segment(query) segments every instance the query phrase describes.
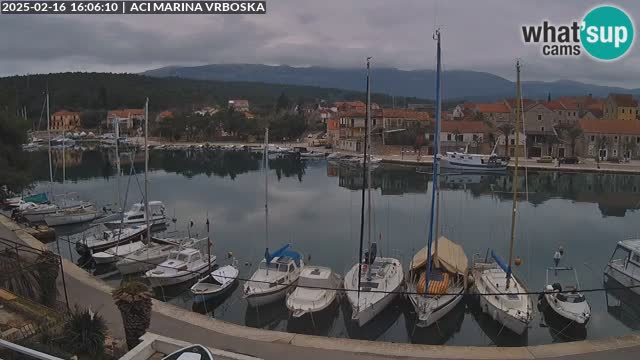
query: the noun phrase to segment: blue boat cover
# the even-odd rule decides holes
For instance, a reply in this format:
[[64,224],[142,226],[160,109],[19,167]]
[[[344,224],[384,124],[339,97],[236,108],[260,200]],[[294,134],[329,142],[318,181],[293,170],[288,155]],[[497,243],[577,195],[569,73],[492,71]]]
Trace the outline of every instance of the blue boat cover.
[[38,204],[40,204],[48,202],[48,198],[45,192],[24,197],[23,200],[26,202],[30,202]]
[[492,249],[491,251],[491,255],[492,257],[496,262],[507,274],[507,276],[510,276],[511,275],[511,271],[510,267],[505,264],[504,263],[501,258],[497,255],[495,253]]
[[300,264],[300,255],[299,253],[289,249],[291,244],[287,244],[270,254],[268,248],[265,249],[265,259],[268,265],[275,257],[282,257],[287,256],[293,259],[298,267]]

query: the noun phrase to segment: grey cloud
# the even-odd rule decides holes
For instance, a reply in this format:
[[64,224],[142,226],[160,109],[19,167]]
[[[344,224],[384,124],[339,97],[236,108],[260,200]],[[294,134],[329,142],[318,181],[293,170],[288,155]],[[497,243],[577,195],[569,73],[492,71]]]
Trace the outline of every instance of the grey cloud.
[[[455,1],[387,0],[330,0],[324,1],[268,0],[268,15],[240,16],[26,16],[0,15],[0,34],[10,34],[0,37],[0,76],[9,74],[78,70],[135,72],[154,67],[170,65],[193,65],[215,63],[262,63],[301,66],[314,65],[336,67],[361,66],[363,56],[374,56],[376,66],[390,66],[405,69],[434,69],[435,47],[430,35],[437,26],[442,28],[445,69],[465,69],[491,72],[511,79],[513,75],[513,62],[518,57],[526,64],[524,76],[528,80],[549,80],[568,79],[609,85],[638,86],[628,74],[640,72],[640,48],[637,41],[632,52],[625,59],[611,63],[597,62],[587,57],[559,59],[541,57],[538,46],[527,46],[522,42],[520,28],[523,24],[538,24],[545,20],[566,22],[578,19],[599,1],[521,1],[495,0],[483,2]],[[640,18],[640,3],[629,0],[616,2],[632,16]]]

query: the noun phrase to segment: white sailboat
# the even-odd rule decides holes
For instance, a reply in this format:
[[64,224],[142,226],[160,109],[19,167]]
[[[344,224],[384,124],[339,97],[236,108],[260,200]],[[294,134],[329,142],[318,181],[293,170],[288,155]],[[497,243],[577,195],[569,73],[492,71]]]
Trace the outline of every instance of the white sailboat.
[[93,235],[86,238],[82,241],[76,242],[76,251],[81,255],[87,255],[106,250],[117,245],[132,242],[143,237],[147,229],[146,225],[138,225],[119,229],[107,230],[103,231],[100,236]]
[[[511,233],[508,265],[504,263],[492,250],[491,255],[492,261],[487,257],[482,261],[474,261],[473,267],[474,289],[479,295],[480,304],[482,311],[518,335],[523,334],[533,318],[533,304],[530,296],[525,294],[527,290],[523,283],[514,276],[511,269],[516,231],[515,232],[517,209],[518,183],[518,157],[516,152],[513,182],[513,200],[511,222]],[[520,66],[519,61],[516,66],[517,70],[517,93],[518,97],[516,124],[516,144],[519,144],[519,130],[521,109]]]
[[264,259],[259,264],[258,268],[244,285],[244,297],[251,306],[261,306],[284,298],[286,294],[297,281],[301,270],[304,266],[304,262],[300,253],[295,251],[291,250],[289,244],[285,245],[271,254],[268,248],[269,244],[268,195],[268,172],[269,168],[268,163],[269,158],[268,131],[266,127],[265,132],[264,159],[265,179],[265,241],[266,247]]
[[361,226],[359,260],[346,274],[344,278],[344,286],[348,300],[352,309],[352,319],[360,326],[365,325],[391,303],[396,297],[403,286],[404,274],[400,261],[394,258],[377,256],[377,244],[372,242],[371,227],[372,223],[371,212],[371,156],[366,156],[372,139],[369,128],[371,111],[370,90],[370,58],[367,58],[367,114],[365,125],[364,159],[363,174],[366,180],[366,186],[363,186],[362,201],[365,202],[365,191],[367,195],[368,250],[363,257],[362,250],[364,235],[364,210],[361,214]]
[[[117,227],[123,225],[141,224],[146,222],[146,212],[144,203],[134,203],[130,209],[122,214],[122,219],[105,222],[104,224],[109,227]],[[150,223],[151,226],[165,224],[166,218],[164,204],[160,201],[149,201],[150,213],[151,218]]]
[[[440,193],[439,189],[440,179],[439,175],[440,161],[439,156],[441,116],[441,95],[440,91],[441,79],[441,42],[440,31],[436,30],[434,38],[437,42],[436,100],[436,114],[432,196],[430,226],[427,245],[415,255],[411,263],[407,284],[408,288],[408,297],[416,313],[416,327],[427,327],[433,324],[452,310],[461,301],[466,290],[466,279],[468,268],[468,259],[461,246],[441,235],[439,225]],[[434,232],[436,241],[434,245]]]

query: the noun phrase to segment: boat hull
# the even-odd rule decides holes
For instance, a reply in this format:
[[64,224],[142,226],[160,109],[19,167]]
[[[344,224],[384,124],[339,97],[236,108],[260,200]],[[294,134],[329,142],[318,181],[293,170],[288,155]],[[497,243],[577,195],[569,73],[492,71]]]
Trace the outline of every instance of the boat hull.
[[590,318],[590,310],[588,304],[585,309],[585,315],[565,310],[555,302],[554,294],[550,293],[545,293],[544,298],[549,307],[559,316],[565,319],[573,322],[579,325],[586,325]]
[[605,276],[608,276],[615,280],[622,285],[629,288],[634,294],[640,295],[640,279],[635,279],[629,275],[612,265],[608,265],[605,271]]
[[92,221],[98,217],[98,213],[94,211],[86,212],[87,213],[64,215],[59,216],[53,215],[45,216],[44,219],[45,223],[49,226],[57,226],[74,224]]
[[462,300],[465,292],[462,290],[457,295],[449,295],[442,305],[438,307],[433,311],[423,311],[417,303],[415,297],[420,295],[409,295],[410,301],[416,313],[416,326],[423,328],[431,326],[445,316],[459,304]]
[[507,165],[501,165],[475,164],[469,164],[454,162],[445,158],[442,158],[437,161],[442,169],[451,169],[467,171],[496,172],[503,172],[507,170]]
[[287,292],[291,289],[291,285],[288,285],[274,291],[268,292],[254,293],[247,295],[245,293],[245,298],[250,306],[255,307],[261,306],[278,301],[284,299],[287,294]]
[[136,261],[118,261],[115,266],[122,275],[126,275],[145,272],[153,268],[167,259],[168,254],[166,255],[145,258],[144,262]]
[[[106,222],[103,224],[109,228],[120,228],[121,224],[125,226],[132,225],[139,225],[146,224],[146,220],[142,219],[135,220],[126,220],[122,222],[120,221],[114,221]],[[166,225],[166,219],[163,215],[162,217],[154,217],[149,223],[150,226]]]
[[362,327],[374,318],[395,300],[396,296],[395,292],[401,291],[401,285],[397,285],[399,286],[392,290],[393,293],[388,294],[379,301],[374,304],[372,304],[361,311],[359,311],[352,303],[352,321],[356,322],[359,327]]
[[[192,280],[199,277],[202,274],[208,271],[209,267],[208,265],[205,265],[200,268],[182,272],[178,274],[170,276],[147,276],[148,281],[149,280],[151,287],[155,288],[158,287],[164,287],[176,285]],[[216,260],[215,257],[212,257],[211,266],[215,264]]]

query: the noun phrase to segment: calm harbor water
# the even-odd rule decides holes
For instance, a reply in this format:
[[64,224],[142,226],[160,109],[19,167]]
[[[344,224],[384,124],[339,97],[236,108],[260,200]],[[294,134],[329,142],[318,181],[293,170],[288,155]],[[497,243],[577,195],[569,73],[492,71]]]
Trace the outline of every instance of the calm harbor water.
[[[640,229],[640,175],[541,172],[529,171],[526,180],[522,175],[515,252],[524,261],[515,271],[531,290],[540,291],[545,284],[545,268],[553,265],[552,257],[558,246],[564,246],[565,254],[562,263],[577,268],[582,289],[603,288],[602,272],[618,240],[637,236]],[[526,336],[518,337],[504,330],[476,309],[471,299],[457,308],[432,329],[414,329],[410,307],[404,299],[399,299],[371,323],[360,329],[350,326],[344,305],[336,307],[332,315],[312,322],[290,320],[284,302],[254,310],[246,306],[240,285],[224,300],[193,309],[230,322],[269,329],[323,335],[400,342],[459,345],[531,345],[579,339],[621,335],[640,328],[640,299],[623,292],[591,292],[586,295],[594,312],[586,331],[572,328],[559,332],[564,326],[537,313]],[[231,251],[241,264],[240,277],[248,278],[263,255],[265,247],[264,178],[260,154],[233,152],[159,151],[150,151],[150,200],[160,200],[165,203],[169,217],[176,217],[165,232],[187,234],[189,220],[195,224],[189,231],[204,237],[206,217],[212,222],[211,234],[219,264],[225,264],[225,255]],[[273,249],[289,242],[314,264],[329,266],[343,274],[357,259],[359,236],[362,176],[360,171],[321,160],[307,161],[290,158],[270,159],[269,184],[269,245]],[[513,180],[511,175],[450,174],[442,176],[441,221],[444,235],[463,245],[469,259],[475,254],[484,254],[489,246],[506,258],[510,232],[511,192]],[[413,254],[426,244],[432,181],[430,170],[406,166],[383,166],[373,173],[373,226],[382,254],[399,257],[406,268]],[[117,193],[113,156],[106,148],[81,151],[67,151],[66,182],[61,184],[61,154],[54,154],[55,176],[54,193],[73,192],[102,206],[113,204]],[[121,176],[120,183],[122,197],[128,191],[128,204],[141,200],[143,156],[139,153],[133,156],[136,176]],[[81,261],[67,241],[78,241],[82,227],[62,229],[59,241],[48,245],[76,261]],[[186,285],[156,292],[157,298],[191,309],[191,296]],[[49,190],[47,152],[33,152],[38,190]],[[122,279],[108,269],[88,269],[97,273],[106,273],[105,280],[116,286]],[[122,172],[127,175],[133,172],[123,156]]]

